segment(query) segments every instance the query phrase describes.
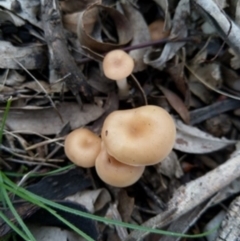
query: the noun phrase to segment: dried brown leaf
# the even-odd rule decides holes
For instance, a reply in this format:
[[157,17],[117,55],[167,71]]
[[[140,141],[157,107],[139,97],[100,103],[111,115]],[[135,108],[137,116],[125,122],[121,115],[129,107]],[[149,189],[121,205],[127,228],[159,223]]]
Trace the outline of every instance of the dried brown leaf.
[[178,63],[176,64],[175,64],[166,69],[167,71],[170,75],[175,85],[178,90],[182,95],[183,96],[185,105],[187,108],[190,107],[191,98],[191,94],[186,76],[184,72],[184,63]]
[[190,119],[189,111],[188,110],[181,98],[178,97],[175,93],[168,89],[163,87],[164,86],[158,86],[160,90],[161,90],[168,101],[175,111],[178,113],[185,123],[189,123]]
[[101,4],[102,1],[100,0],[62,0],[64,1],[60,1],[61,10],[64,12],[68,13],[72,13],[85,10],[88,7],[93,4]]
[[229,145],[233,145],[237,142],[234,140],[229,140],[225,138],[218,138],[214,137],[211,135],[202,131],[195,127],[185,125],[179,120],[176,121],[177,130],[177,134],[176,141],[174,147],[174,149],[182,151],[182,152],[199,154],[210,153],[221,149]]
[[5,70],[1,76],[0,74],[0,82],[1,84],[5,84],[9,86],[13,86],[15,87],[17,86],[26,80],[26,76],[20,74],[18,71],[14,70]]
[[158,164],[154,166],[159,174],[160,173],[161,173],[168,177],[172,179],[172,178],[176,177],[177,178],[181,178],[179,177],[183,176],[183,171],[181,167],[180,163],[177,156],[175,152],[172,151],[165,159]]
[[[26,20],[32,24],[41,28],[41,24],[42,24],[41,20],[39,18],[38,14],[40,11],[40,6],[41,4],[39,0],[32,0],[30,1],[26,0],[22,0],[20,1],[0,1],[0,6],[12,12],[14,12],[23,19]],[[21,11],[18,10],[20,9]]]
[[89,212],[94,213],[98,211],[99,211],[111,201],[111,197],[110,194],[107,189],[103,188],[102,189],[92,190],[88,190],[79,192],[73,195],[66,198],[64,199],[70,201],[75,202],[84,206]]
[[[88,104],[84,105],[83,109],[84,110],[80,111],[79,107],[76,103],[68,102],[64,102],[59,105],[58,110],[64,122],[62,122],[57,113],[53,108],[44,109],[28,110],[10,110],[8,114],[7,125],[11,130],[16,131],[26,131],[39,133],[44,135],[48,135],[55,134],[61,131],[62,127],[68,122],[70,122],[71,128],[74,129],[85,125],[101,116],[103,112],[101,108],[97,106],[92,104]],[[3,113],[1,113],[0,115],[2,119]]]
[[[140,12],[130,4],[127,2],[125,2],[120,5],[123,9],[125,15],[129,21],[129,23],[132,27],[133,31],[133,38],[131,42],[131,46],[133,46],[142,43],[149,42],[150,40],[150,34],[148,28],[148,27],[144,18]],[[129,52],[129,54],[134,60],[135,64],[133,72],[143,71],[146,67],[146,65],[143,61],[143,57],[145,54],[150,48],[141,48],[139,49],[133,50]]]
[[119,204],[118,202],[118,208],[119,212],[121,215],[123,222],[129,222],[130,219],[133,211],[135,202],[134,198],[130,197],[126,191],[127,190],[121,189],[120,188],[117,199],[118,199]]
[[205,80],[205,82],[212,86],[214,88],[220,88],[222,84],[222,77],[220,68],[220,64],[216,63],[212,63],[208,64],[202,65],[197,65],[191,66],[191,68],[194,73],[194,75],[192,74],[190,78],[191,81],[198,81],[196,77],[196,75],[201,78]]
[[[188,33],[188,29],[186,25],[190,12],[189,0],[180,0],[176,9],[173,21],[173,28],[172,26],[170,37],[175,37],[182,38],[187,37]],[[150,65],[155,68],[160,69],[162,69],[165,63],[169,60],[174,57],[179,49],[185,45],[185,43],[167,43],[160,54],[159,53],[158,51],[155,51],[147,53],[144,57],[144,61],[145,63]]]
[[22,69],[22,68],[18,63],[18,62],[22,65],[27,69],[41,69],[46,65],[47,61],[47,50],[45,45],[41,44],[32,44],[25,47],[18,47],[14,46],[9,42],[4,41],[0,41],[0,68],[7,69]]
[[[39,80],[38,83],[35,81],[31,81],[23,84],[16,89],[22,90],[20,89],[27,89],[32,90],[39,93],[45,93],[43,90],[43,88],[45,89],[46,93],[51,94],[52,93],[59,93],[63,91],[66,92],[67,90],[66,86],[59,82],[59,83],[52,84],[52,85],[44,81]],[[42,87],[39,86],[41,85]]]
[[171,24],[171,17],[169,11],[169,0],[154,0],[163,10],[164,11],[165,21],[164,26],[165,24],[164,28],[167,32],[168,31],[171,29],[172,22]]
[[205,79],[195,73],[195,72],[190,66],[186,65],[185,65],[187,68],[191,73],[194,77],[195,78],[198,80],[208,88],[222,95],[229,97],[233,99],[240,100],[240,97],[232,94],[227,93],[221,90],[219,90],[212,86],[212,85],[205,81]]
[[[82,15],[79,19],[77,32],[80,43],[84,46],[94,51],[99,53],[103,53],[122,46],[126,45],[132,38],[133,34],[131,26],[125,16],[113,8],[101,5],[93,5],[84,11]],[[97,24],[102,27],[101,31],[106,29],[105,26],[101,26],[103,22],[100,22],[101,17],[99,14],[101,13],[105,18],[109,18],[115,26],[115,31],[116,29],[118,39],[118,43],[105,42],[98,40],[94,37],[94,31]],[[104,34],[107,34],[106,30]],[[96,34],[99,35],[99,33]]]
[[240,76],[233,70],[224,66],[221,66],[221,69],[224,83],[230,88],[233,90],[238,91],[240,91]]
[[63,26],[68,30],[76,34],[77,34],[77,30],[78,20],[81,15],[81,12],[75,12],[75,13],[63,15],[63,20],[62,18],[63,23]]

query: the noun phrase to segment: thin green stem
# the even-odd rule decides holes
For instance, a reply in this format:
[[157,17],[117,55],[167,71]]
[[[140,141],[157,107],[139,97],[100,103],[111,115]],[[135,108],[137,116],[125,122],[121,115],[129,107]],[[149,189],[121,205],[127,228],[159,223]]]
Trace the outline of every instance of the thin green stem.
[[28,241],[32,241],[28,238],[30,237],[28,237],[15,225],[0,211],[0,217],[8,226],[9,224],[9,227],[13,230],[20,236],[25,240]]
[[[10,210],[18,222],[19,224],[25,232],[28,237],[28,240],[35,241],[37,240],[35,239],[30,231],[23,221],[22,219],[17,212],[12,203],[9,197],[5,187],[6,186],[2,185],[2,191],[3,197]],[[0,170],[0,183],[3,184],[4,182],[4,176],[3,178],[2,173]]]
[[7,184],[10,185],[5,187],[10,191],[23,198],[26,198],[26,196],[31,196],[31,198],[35,199],[51,207],[57,208],[57,209],[77,215],[87,218],[93,219],[97,221],[105,223],[123,227],[131,229],[139,230],[140,231],[147,232],[164,235],[171,236],[187,238],[197,238],[204,237],[208,235],[217,229],[217,227],[214,229],[200,234],[194,235],[183,234],[161,230],[140,226],[132,224],[125,223],[118,221],[105,218],[73,209],[51,201],[34,194],[20,187],[19,186],[17,190],[14,188],[15,184],[8,180]]
[[[47,176],[57,174],[63,172],[72,168],[76,165],[72,164],[64,167],[59,168],[55,170],[44,173],[31,173],[30,172],[29,177],[36,177]],[[4,172],[6,176],[21,177],[27,174],[28,173],[18,173],[8,172]]]
[[12,98],[11,96],[7,101],[6,108],[4,112],[4,113],[1,126],[0,131],[0,144],[2,144],[2,142],[3,134],[7,118],[8,114],[8,113],[10,109]]

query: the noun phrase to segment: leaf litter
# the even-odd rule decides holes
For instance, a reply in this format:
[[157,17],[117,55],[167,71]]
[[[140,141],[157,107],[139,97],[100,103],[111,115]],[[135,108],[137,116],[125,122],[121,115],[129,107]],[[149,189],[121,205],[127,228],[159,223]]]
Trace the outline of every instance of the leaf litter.
[[[91,178],[91,186],[80,192],[76,192],[72,202],[79,202],[92,212],[120,221],[161,228],[170,224],[168,231],[200,233],[204,231],[203,221],[213,219],[216,213],[211,207],[215,204],[216,212],[221,212],[223,203],[228,206],[227,198],[233,203],[229,210],[239,201],[233,197],[239,193],[240,163],[238,150],[240,133],[239,111],[240,107],[239,50],[240,22],[239,1],[191,0],[118,1],[114,0],[97,1],[49,0],[41,0],[4,2],[0,2],[1,29],[0,50],[0,116],[2,120],[8,98],[12,97],[12,105],[8,113],[1,150],[1,171],[24,174],[29,178],[14,178],[15,182],[27,187],[32,182],[39,183],[44,179],[29,176],[31,172],[44,173],[69,165],[69,161],[63,152],[64,138],[70,131],[80,127],[86,127],[100,135],[104,119],[110,112],[120,109],[129,109],[149,103],[164,107],[174,118],[177,128],[177,136],[173,151],[161,164],[147,168],[139,182],[127,188],[121,189],[111,187],[101,182],[93,169],[85,170],[87,176]],[[134,75],[127,79],[130,89],[128,98],[119,101],[115,84],[104,76],[101,63],[106,52],[117,48],[128,51],[135,61]],[[99,231],[104,240],[155,240],[178,240],[157,237],[153,234],[135,231],[130,232],[125,228],[115,227],[104,224],[98,224]],[[78,236],[67,231],[46,229],[44,225],[37,228],[43,234],[32,231],[38,240],[44,240],[43,235],[59,234],[63,240],[79,240]],[[152,36],[151,29],[157,29],[157,35]],[[237,237],[240,233],[232,232],[231,238]],[[224,228],[219,237],[225,235]],[[1,226],[0,221],[0,236],[2,239]],[[24,219],[26,213],[20,213]],[[53,175],[51,183],[56,179]]]

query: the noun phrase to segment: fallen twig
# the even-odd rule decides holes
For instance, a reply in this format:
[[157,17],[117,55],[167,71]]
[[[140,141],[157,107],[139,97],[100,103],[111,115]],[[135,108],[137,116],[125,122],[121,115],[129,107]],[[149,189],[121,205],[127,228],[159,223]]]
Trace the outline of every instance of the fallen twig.
[[[177,190],[175,192],[172,199],[168,203],[168,209],[155,217],[151,218],[146,222],[141,225],[154,228],[161,228],[169,224],[175,220],[203,202],[208,199],[215,194],[220,190],[228,185],[240,176],[240,155],[238,154],[221,165],[215,169],[209,172],[203,176],[182,186]],[[128,237],[125,241],[140,241],[149,233],[145,233],[137,231],[133,231]]]

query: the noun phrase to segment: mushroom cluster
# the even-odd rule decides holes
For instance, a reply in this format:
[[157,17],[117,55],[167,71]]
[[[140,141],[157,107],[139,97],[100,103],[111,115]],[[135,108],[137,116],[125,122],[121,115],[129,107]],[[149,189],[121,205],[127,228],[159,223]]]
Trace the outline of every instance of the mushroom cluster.
[[[169,155],[172,149],[175,141],[176,129],[174,121],[167,111],[160,107],[152,105],[149,105],[129,110],[120,110],[112,112],[105,120],[102,129],[101,138],[85,129],[78,129],[69,134],[65,142],[65,150],[67,157],[77,165],[84,167],[91,167],[95,165],[96,171],[99,176],[105,183],[118,187],[125,187],[133,184],[140,178],[146,166],[153,165],[160,162]],[[73,154],[74,148],[78,151]],[[79,134],[79,138],[74,136]]]

